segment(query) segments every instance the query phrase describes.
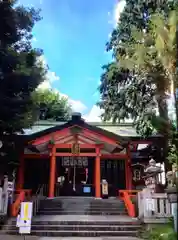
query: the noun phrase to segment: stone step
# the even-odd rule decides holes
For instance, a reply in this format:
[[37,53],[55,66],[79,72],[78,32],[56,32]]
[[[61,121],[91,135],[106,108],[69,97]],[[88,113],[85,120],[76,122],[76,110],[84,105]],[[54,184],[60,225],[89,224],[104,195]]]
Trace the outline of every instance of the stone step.
[[97,208],[86,208],[80,207],[82,208],[40,208],[39,211],[49,212],[53,211],[52,212],[58,211],[56,212],[61,211],[73,211],[71,212],[83,211],[81,212],[85,211],[90,212],[88,211],[94,212],[92,211],[97,212],[127,212],[126,209],[118,208],[99,208],[101,209]]
[[105,211],[81,211],[77,210],[76,212],[76,210],[70,211],[66,210],[62,211],[63,210],[53,211],[45,211],[41,210],[39,211],[38,211],[37,215],[127,215],[127,212],[125,211],[107,211],[109,212]]
[[[49,231],[53,230],[60,231],[64,230],[67,231],[104,231],[135,231],[140,229],[140,225],[107,225],[109,226],[94,224],[96,225],[46,225],[40,224],[36,225],[32,224],[31,227],[32,230],[45,230]],[[13,230],[18,230],[15,224],[11,226],[6,225],[5,224],[4,229]]]
[[119,204],[123,204],[124,202],[120,200],[111,201],[103,200],[99,201],[101,200],[87,201],[78,201],[77,199],[75,200],[62,200],[54,201],[42,200],[41,203],[46,204],[54,204],[69,203],[76,203],[89,204],[93,205],[108,204],[112,204],[110,205]]
[[[81,205],[79,206],[83,208],[98,209],[114,209],[112,210],[119,209],[123,209],[123,207],[121,206],[116,207],[114,206],[95,206],[85,205]],[[76,206],[68,206],[62,205],[64,206],[46,206],[44,207],[40,206],[40,208],[48,210],[49,209],[58,209],[67,207],[69,208],[73,208]]]
[[[107,227],[108,226],[120,226],[125,225],[125,226],[129,225],[140,226],[140,225],[139,221],[135,220],[125,221],[126,220],[110,221],[111,220],[105,221],[85,220],[86,221],[82,220],[81,221],[79,220],[74,221],[64,220],[59,221],[51,220],[36,220],[32,219],[32,225],[44,225],[48,226],[50,225],[54,225],[67,226],[65,225],[72,226],[79,226],[83,225],[87,226],[94,225],[98,225]],[[12,225],[16,225],[16,221],[14,218],[11,222]],[[121,217],[120,215],[119,218],[123,218],[126,216]],[[71,217],[69,216],[68,216],[69,218]]]
[[[32,230],[31,233],[31,235],[39,236],[58,237],[105,237],[118,236],[137,237],[138,235],[138,231],[89,231],[85,230],[81,231],[76,230],[72,231],[58,230],[60,231],[53,230],[55,231],[39,230]],[[10,230],[5,232],[1,230],[1,234],[8,234],[15,235],[19,234],[17,230]]]
[[45,201],[52,202],[67,201],[73,201],[88,202],[115,202],[122,201],[121,199],[117,198],[113,199],[107,198],[104,199],[100,198],[98,199],[90,197],[88,199],[81,197],[75,197],[65,198],[57,197],[59,198],[55,197],[57,198],[51,198],[53,199],[46,198],[41,201]]
[[91,196],[85,197],[87,196],[57,196],[59,197],[49,198],[48,197],[44,200],[52,201],[65,200],[75,200],[75,199],[83,201],[100,201],[104,200],[111,201],[118,200],[118,197],[111,197],[104,199],[100,198],[96,198]]
[[64,204],[66,205],[58,206],[41,206],[40,204],[39,209],[42,210],[53,210],[68,209],[66,210],[71,209],[81,209],[96,210],[103,210],[107,209],[116,210],[121,210],[126,209],[125,206],[98,206],[82,205],[77,204],[75,205],[70,205]]
[[41,202],[40,207],[41,208],[68,208],[66,207],[71,208],[79,207],[88,208],[115,208],[120,209],[125,208],[125,206],[122,202],[122,204],[90,204],[82,203],[84,204],[80,203],[72,203],[64,202],[66,203],[58,204],[60,203],[50,204],[46,204],[48,203],[42,204]]
[[108,199],[101,199],[97,200],[99,199],[89,200],[81,199],[81,201],[78,197],[78,199],[76,198],[74,199],[54,199],[50,200],[46,199],[41,201],[43,203],[54,204],[58,203],[62,203],[66,202],[73,203],[77,202],[77,203],[98,204],[118,204],[123,203],[123,201],[119,199],[112,200]]

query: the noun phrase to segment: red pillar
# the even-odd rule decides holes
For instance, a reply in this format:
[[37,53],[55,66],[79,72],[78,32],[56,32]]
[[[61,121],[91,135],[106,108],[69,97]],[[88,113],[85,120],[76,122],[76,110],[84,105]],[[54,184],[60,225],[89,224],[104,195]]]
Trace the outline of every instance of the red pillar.
[[23,153],[20,157],[19,166],[18,172],[17,187],[15,188],[19,189],[23,189],[24,185],[24,177],[25,163],[24,155]]
[[55,146],[53,146],[51,151],[50,158],[50,172],[49,187],[49,197],[52,198],[54,197],[55,185],[56,165],[56,157],[55,152],[56,154],[56,150]]
[[100,160],[100,148],[98,147],[96,147],[96,152],[95,167],[95,197],[97,198],[101,198],[101,189],[100,185],[101,179]]
[[127,152],[126,167],[126,187],[128,190],[132,190],[132,176],[131,161],[131,155],[130,148],[130,144],[128,144],[127,148]]

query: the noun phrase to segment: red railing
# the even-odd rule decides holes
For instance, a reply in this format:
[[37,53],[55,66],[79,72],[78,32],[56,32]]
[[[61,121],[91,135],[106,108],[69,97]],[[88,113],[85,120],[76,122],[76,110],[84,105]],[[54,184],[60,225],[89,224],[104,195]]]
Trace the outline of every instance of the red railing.
[[17,193],[17,197],[14,203],[12,204],[11,209],[11,216],[16,217],[18,215],[20,208],[20,206],[21,202],[25,201],[26,197],[29,198],[31,195],[31,190],[21,189],[20,190],[16,190],[15,193],[16,195]]
[[119,190],[119,197],[123,200],[129,216],[131,217],[135,217],[136,216],[136,212],[134,202],[133,204],[132,199],[136,197],[136,196],[139,191],[140,190]]

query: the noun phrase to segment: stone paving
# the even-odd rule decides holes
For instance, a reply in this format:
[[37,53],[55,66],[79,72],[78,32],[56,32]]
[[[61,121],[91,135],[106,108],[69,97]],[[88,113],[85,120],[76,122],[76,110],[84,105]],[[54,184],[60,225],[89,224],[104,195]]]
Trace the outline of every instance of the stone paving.
[[40,237],[26,236],[24,239],[24,236],[18,236],[4,235],[0,235],[0,240],[142,240],[137,238],[131,237],[93,237],[95,238],[86,237],[82,238],[84,237]]

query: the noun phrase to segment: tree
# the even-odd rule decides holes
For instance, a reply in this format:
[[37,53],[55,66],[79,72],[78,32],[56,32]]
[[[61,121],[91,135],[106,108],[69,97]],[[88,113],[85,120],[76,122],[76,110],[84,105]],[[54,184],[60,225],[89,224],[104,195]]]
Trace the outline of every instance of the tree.
[[[32,108],[33,104],[31,95],[38,85],[44,80],[46,72],[41,63],[37,59],[42,54],[42,50],[38,49],[33,49],[31,44],[32,34],[32,30],[35,23],[40,20],[39,10],[35,10],[34,8],[26,8],[22,6],[16,5],[16,1],[11,0],[1,0],[0,3],[0,140],[4,143],[0,150],[0,163],[3,164],[5,169],[9,170],[8,162],[14,159],[19,159],[18,155],[22,148],[24,147],[13,139],[15,134],[23,131],[23,128],[29,127],[32,123],[31,111],[28,110]],[[0,169],[3,171],[2,164]]]
[[[107,45],[107,51],[113,50],[114,61],[106,66],[104,66],[104,72],[101,77],[101,84],[99,88],[101,95],[101,99],[98,105],[105,110],[103,116],[104,120],[110,120],[117,121],[124,120],[129,117],[132,118],[137,128],[137,131],[143,135],[149,135],[153,132],[154,128],[152,123],[155,122],[155,108],[158,104],[160,117],[167,122],[168,118],[167,115],[167,103],[165,100],[165,93],[162,98],[156,99],[155,96],[157,92],[151,81],[150,77],[148,78],[140,74],[140,72],[131,71],[127,68],[119,66],[119,62],[116,56],[124,56],[127,50],[125,47],[124,43],[133,45],[134,41],[132,34],[132,28],[134,27],[142,32],[142,31],[149,32],[149,16],[157,11],[162,12],[167,16],[170,10],[175,8],[176,1],[162,1],[162,3],[153,0],[141,1],[126,0],[126,5],[124,10],[121,15],[120,19],[117,26],[114,30],[110,41]],[[161,77],[163,67],[156,63],[158,68],[155,67],[154,72],[157,76],[157,79]]]
[[37,59],[43,52],[39,49],[33,49],[31,45],[32,31],[34,25],[36,21],[40,20],[39,11],[32,8],[26,8],[22,6],[15,6],[16,1],[1,0],[0,3],[0,103],[1,101],[0,110],[0,137],[5,133],[10,134],[16,133],[23,130],[24,127],[28,127],[31,122],[31,118],[28,110],[32,104],[31,94],[34,90],[44,78],[46,71],[37,61]]
[[50,119],[58,121],[65,121],[69,120],[71,116],[72,110],[67,98],[62,96],[57,92],[51,89],[44,89],[46,90],[41,89],[37,89],[33,94],[33,100],[36,107],[34,108],[38,109],[38,112],[40,112],[39,117],[40,120],[48,120]]
[[[170,121],[166,107],[167,93],[175,94],[175,85],[177,80],[176,65],[176,54],[177,50],[176,37],[176,28],[178,21],[178,16],[176,10],[170,12],[168,16],[162,15],[164,14],[156,13],[150,17],[149,27],[149,31],[144,32],[137,29],[133,29],[132,32],[133,43],[123,43],[124,47],[126,50],[124,55],[118,55],[119,65],[121,68],[126,67],[131,71],[138,74],[142,81],[145,79],[147,85],[148,79],[151,83],[152,89],[155,89],[155,95],[159,110],[159,118],[155,113],[154,116],[151,108],[147,114],[150,118],[152,124],[157,124],[156,127],[165,137],[170,146],[170,153],[171,159],[174,151],[176,157],[176,151],[178,154],[177,138],[175,134],[175,130]],[[155,121],[153,123],[153,116]],[[175,108],[176,110],[176,103]]]
[[178,14],[177,9],[175,10],[170,12],[168,19],[163,15],[159,14],[156,14],[152,16],[151,23],[152,29],[151,34],[155,41],[155,49],[157,52],[158,59],[159,59],[165,71],[165,74],[170,84],[170,93],[174,96],[175,106],[176,123],[176,127],[178,127],[178,98],[176,98],[176,90],[178,87],[177,68],[176,70],[177,62],[177,52],[178,48],[177,43],[177,32],[178,18]]

